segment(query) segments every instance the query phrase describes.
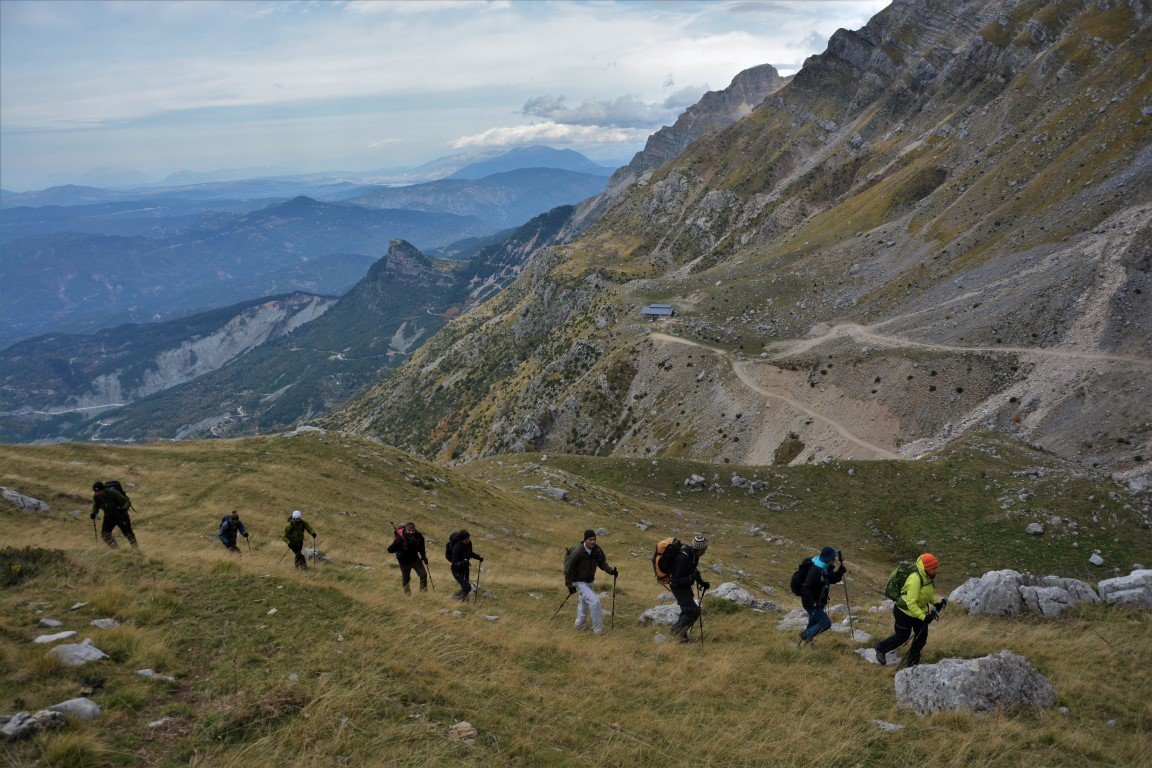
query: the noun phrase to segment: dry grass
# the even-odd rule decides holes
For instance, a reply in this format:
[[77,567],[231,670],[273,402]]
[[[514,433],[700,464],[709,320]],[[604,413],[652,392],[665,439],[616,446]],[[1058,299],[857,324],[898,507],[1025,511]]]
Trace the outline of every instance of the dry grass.
[[[977,619],[952,610],[934,630],[925,657],[978,656],[1005,648],[1028,657],[1054,683],[1067,716],[1054,710],[918,717],[895,707],[891,670],[863,664],[842,635],[824,635],[813,649],[796,650],[792,635],[775,631],[776,617],[708,602],[704,645],[653,644],[654,630],[634,623],[661,591],[648,574],[648,551],[656,531],[704,529],[715,537],[705,564],[725,563],[724,576],[705,574],[715,585],[744,569],[746,587],[780,583],[810,541],[777,546],[735,538],[754,518],[746,506],[695,499],[675,509],[659,495],[667,480],[607,463],[584,469],[612,482],[579,477],[580,462],[543,462],[529,457],[483,462],[461,472],[428,465],[372,443],[330,436],[132,448],[69,447],[0,449],[0,481],[53,504],[48,519],[2,511],[13,545],[48,544],[67,553],[67,562],[43,570],[2,594],[0,710],[46,706],[94,686],[103,720],[0,752],[12,764],[50,765],[73,754],[79,765],[283,766],[392,765],[646,766],[666,764],[669,755],[702,766],[809,765],[1060,766],[1149,764],[1150,620],[1146,614],[1097,608],[1079,610],[1058,621]],[[620,568],[614,626],[602,638],[572,631],[573,603],[550,619],[564,595],[558,577],[563,545],[586,527],[602,527],[609,561]],[[108,550],[92,541],[89,520],[59,513],[80,507],[93,476],[131,480],[141,551]],[[435,592],[401,595],[398,570],[385,551],[390,523],[414,518],[428,537]],[[113,660],[75,670],[45,663],[42,647],[28,643],[40,615],[59,617],[113,655]],[[440,553],[447,531],[467,525],[485,561],[481,587],[492,595],[464,606],[448,598],[455,587]],[[298,574],[275,538],[291,508],[304,509],[332,562]],[[880,555],[862,555],[849,586],[857,625],[878,636],[890,631],[890,615],[869,613],[866,585],[882,579],[890,564]],[[253,551],[236,558],[210,538],[220,515],[238,508],[252,534]],[[548,479],[573,491],[574,503],[558,503],[522,489]],[[448,741],[448,727],[467,719],[481,734],[472,745]],[[853,542],[857,523],[844,522],[840,534],[846,550],[877,551]],[[139,677],[134,670],[147,666],[180,679],[175,685]],[[95,630],[87,621],[108,614],[125,623],[114,630]],[[837,523],[812,517],[813,538],[830,535]],[[879,731],[876,718],[905,726],[894,734]],[[657,526],[643,533],[631,523],[643,517]],[[54,605],[42,615],[28,605],[42,601]],[[736,544],[753,554],[741,559],[731,554]],[[145,727],[164,716],[173,718],[166,727]]]

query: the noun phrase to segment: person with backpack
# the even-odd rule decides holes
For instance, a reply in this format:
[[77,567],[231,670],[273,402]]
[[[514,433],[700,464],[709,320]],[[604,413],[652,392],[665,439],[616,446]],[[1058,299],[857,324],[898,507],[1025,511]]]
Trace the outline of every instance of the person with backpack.
[[297,569],[307,570],[307,561],[302,552],[305,532],[310,533],[315,542],[317,534],[310,524],[302,518],[302,513],[298,510],[294,510],[290,517],[282,538],[288,545],[289,549],[295,554],[295,565]]
[[117,548],[118,544],[112,536],[112,529],[118,526],[132,547],[139,547],[131,525],[129,514],[131,502],[117,481],[102,482],[98,480],[92,484],[93,502],[90,518],[95,521],[100,511],[105,512],[101,528],[101,538],[111,548]]
[[846,572],[842,559],[838,569],[833,569],[837,551],[828,545],[821,549],[819,554],[810,558],[797,571],[804,573],[799,590],[803,608],[809,615],[809,624],[800,634],[800,642],[804,644],[811,643],[817,635],[831,628],[832,624],[825,610],[827,605],[830,585],[840,582]]
[[707,549],[708,543],[703,535],[695,535],[691,544],[682,545],[672,564],[670,588],[680,609],[679,617],[670,630],[671,634],[684,644],[690,642],[688,636],[691,629],[700,616],[701,610],[695,600],[693,593],[693,583],[697,584],[704,590],[710,589],[710,584],[701,578],[698,566],[700,558]]
[[403,527],[396,529],[393,543],[387,548],[389,553],[395,554],[402,573],[402,587],[406,595],[411,595],[410,581],[412,569],[416,571],[420,581],[420,592],[426,592],[428,583],[427,573],[425,566],[428,562],[425,549],[425,540],[423,536],[416,528],[414,522],[409,521]]
[[587,619],[591,617],[591,627],[594,635],[601,635],[603,631],[603,612],[600,598],[592,586],[597,568],[615,577],[618,576],[618,569],[608,566],[603,550],[597,544],[595,530],[584,530],[584,540],[578,545],[567,550],[564,567],[565,584],[570,595],[577,594],[578,600],[575,627],[579,632],[587,629]]
[[218,536],[227,550],[237,553],[241,553],[237,545],[237,534],[241,535],[247,539],[249,535],[240,519],[238,512],[234,510],[230,514],[223,517],[221,521]]
[[475,559],[482,564],[484,558],[473,551],[469,533],[465,528],[458,532],[451,535],[446,553],[451,564],[451,573],[462,588],[452,596],[462,601],[466,601],[472,589],[470,581],[470,560]]
[[884,593],[889,596],[889,589],[894,592],[892,581],[896,581],[907,572],[893,608],[895,622],[893,634],[874,646],[877,662],[882,665],[887,664],[886,654],[901,646],[914,634],[914,638],[906,660],[906,666],[914,666],[920,663],[922,650],[926,644],[929,624],[939,617],[939,612],[947,606],[947,598],[936,601],[933,583],[939,564],[938,558],[929,553],[924,553],[917,560],[914,567],[895,570],[890,581],[890,588]]

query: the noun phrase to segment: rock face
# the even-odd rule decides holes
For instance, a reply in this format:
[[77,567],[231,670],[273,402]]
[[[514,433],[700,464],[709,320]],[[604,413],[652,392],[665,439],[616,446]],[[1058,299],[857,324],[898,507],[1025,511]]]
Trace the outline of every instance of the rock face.
[[1133,571],[1130,575],[1101,581],[1098,586],[1102,597],[1108,604],[1129,605],[1152,610],[1152,570],[1144,569]]
[[976,659],[945,659],[935,664],[920,665],[902,670],[896,674],[895,683],[898,706],[923,714],[956,711],[987,712],[1002,708],[1018,706],[1050,707],[1056,704],[1056,694],[1048,680],[1036,671],[1026,659],[1006,651]]
[[1091,586],[1078,580],[1053,576],[1036,576],[1007,569],[987,573],[979,578],[970,579],[952,592],[948,600],[962,606],[970,613],[1012,616],[1028,611],[1039,613],[1049,617],[1058,616],[1064,609],[1083,602],[1098,602],[1100,597]]

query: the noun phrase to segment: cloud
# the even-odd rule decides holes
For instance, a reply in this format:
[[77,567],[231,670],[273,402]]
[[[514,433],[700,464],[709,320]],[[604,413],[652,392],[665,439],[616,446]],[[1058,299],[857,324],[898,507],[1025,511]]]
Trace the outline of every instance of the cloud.
[[610,127],[591,125],[575,125],[546,122],[534,124],[489,129],[479,134],[459,138],[449,143],[450,147],[457,149],[476,147],[505,147],[540,143],[555,144],[586,144],[629,143],[645,139],[649,131],[623,127]]
[[347,4],[347,12],[364,15],[381,15],[385,14],[408,15],[436,13],[465,10],[507,10],[510,6],[508,0],[405,0],[401,2],[387,2],[383,0],[353,0]]
[[384,139],[374,140],[367,143],[367,147],[373,149],[378,149],[394,145],[403,143],[403,139],[395,138],[386,138]]
[[554,123],[573,125],[632,128],[652,128],[673,122],[683,107],[693,104],[703,91],[699,88],[686,88],[678,91],[660,103],[646,103],[631,95],[621,96],[611,100],[586,100],[577,107],[569,108],[564,105],[565,97],[539,96],[528,100],[523,106],[522,115],[530,117],[539,117]]

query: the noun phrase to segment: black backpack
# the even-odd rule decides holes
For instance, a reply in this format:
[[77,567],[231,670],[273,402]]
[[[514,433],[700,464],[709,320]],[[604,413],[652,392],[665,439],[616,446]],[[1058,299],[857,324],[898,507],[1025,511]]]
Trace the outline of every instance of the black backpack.
[[793,594],[800,597],[802,593],[802,587],[809,571],[813,566],[811,558],[806,558],[799,564],[797,569],[792,576],[790,582],[790,588]]
[[104,487],[107,489],[114,489],[123,495],[128,500],[128,504],[122,508],[121,512],[130,509],[132,505],[130,500],[121,483],[117,480],[109,480],[104,482]]
[[453,562],[452,557],[452,549],[458,538],[459,532],[452,532],[450,535],[445,545],[445,557],[449,562]]

